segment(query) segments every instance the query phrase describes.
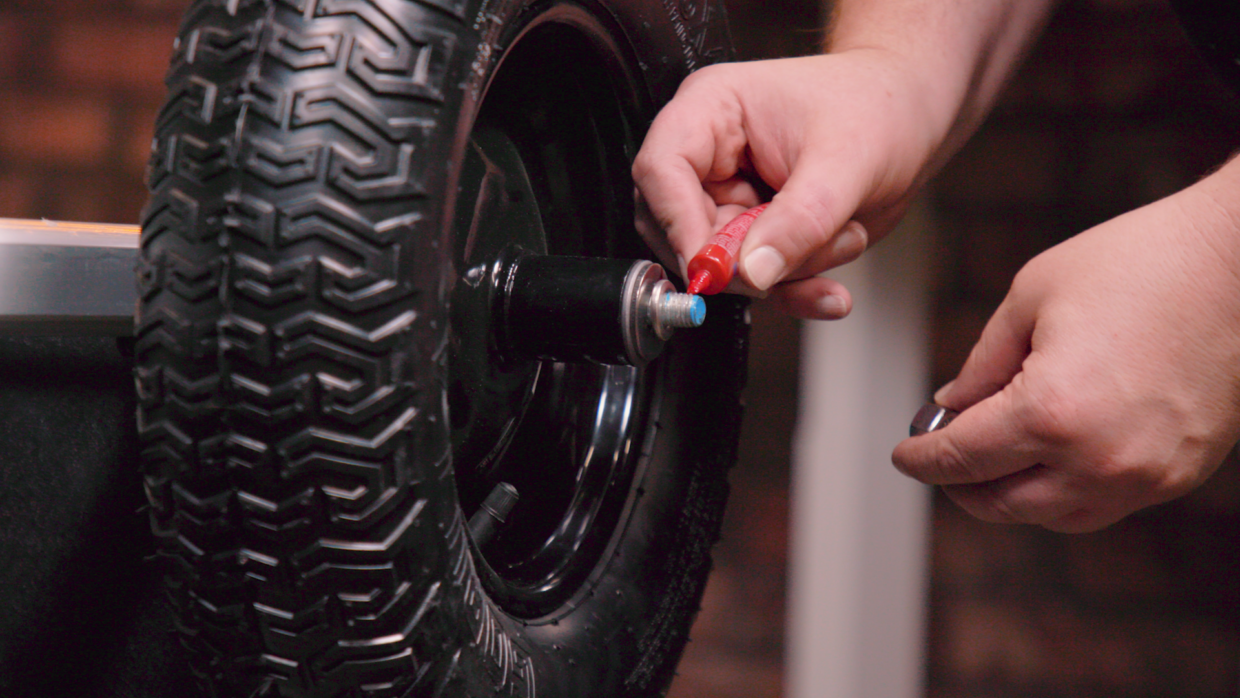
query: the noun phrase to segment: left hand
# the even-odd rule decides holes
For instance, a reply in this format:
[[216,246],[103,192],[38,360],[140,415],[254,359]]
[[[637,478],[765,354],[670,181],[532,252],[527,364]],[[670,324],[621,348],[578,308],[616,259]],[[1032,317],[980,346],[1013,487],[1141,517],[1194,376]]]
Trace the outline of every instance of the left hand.
[[1104,527],[1138,509],[1183,495],[1208,478],[1240,437],[1240,166],[1234,161],[1215,174],[1177,194],[1097,226],[1035,257],[1017,276],[1008,295],[986,327],[958,377],[935,396],[938,403],[963,412],[945,429],[905,440],[896,447],[892,460],[901,471],[923,482],[943,486],[945,493],[970,513],[986,521],[1039,524],[1055,531],[1080,532]]

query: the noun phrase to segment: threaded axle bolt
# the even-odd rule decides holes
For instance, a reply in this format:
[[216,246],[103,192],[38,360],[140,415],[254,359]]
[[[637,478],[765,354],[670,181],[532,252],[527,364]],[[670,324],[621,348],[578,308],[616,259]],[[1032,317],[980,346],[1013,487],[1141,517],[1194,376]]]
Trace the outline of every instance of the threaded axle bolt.
[[677,292],[674,286],[665,278],[657,278],[651,286],[649,291],[640,296],[645,299],[647,316],[656,336],[667,342],[676,328],[689,328],[701,326],[705,320],[706,308],[704,300],[698,295]]
[[706,310],[705,302],[700,296],[692,294],[675,292],[664,293],[659,301],[660,307],[658,313],[664,325],[675,328],[689,328],[701,326],[705,320]]

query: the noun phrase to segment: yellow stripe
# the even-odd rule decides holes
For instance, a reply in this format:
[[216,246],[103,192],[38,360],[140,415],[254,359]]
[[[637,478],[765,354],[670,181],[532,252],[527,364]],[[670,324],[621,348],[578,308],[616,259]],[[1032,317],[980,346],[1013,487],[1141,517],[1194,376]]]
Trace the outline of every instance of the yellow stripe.
[[132,225],[96,223],[63,222],[44,220],[10,219],[0,218],[0,228],[45,231],[54,231],[74,233],[119,234],[139,235],[141,231],[140,226]]

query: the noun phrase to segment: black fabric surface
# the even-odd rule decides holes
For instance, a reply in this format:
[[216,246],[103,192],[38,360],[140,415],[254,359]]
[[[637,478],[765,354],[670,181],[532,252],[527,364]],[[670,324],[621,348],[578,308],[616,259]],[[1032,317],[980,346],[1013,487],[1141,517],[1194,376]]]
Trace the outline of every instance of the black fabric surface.
[[114,339],[0,338],[0,695],[9,698],[69,696],[110,698],[188,696],[194,693],[173,628],[173,619],[163,599],[149,531],[137,462],[131,368]]

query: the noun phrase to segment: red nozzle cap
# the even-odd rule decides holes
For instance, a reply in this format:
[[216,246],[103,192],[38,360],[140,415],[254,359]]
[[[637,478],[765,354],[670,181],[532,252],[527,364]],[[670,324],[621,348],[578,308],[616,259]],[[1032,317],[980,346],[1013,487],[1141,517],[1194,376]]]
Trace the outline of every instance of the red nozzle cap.
[[687,289],[687,294],[700,294],[703,290],[711,285],[712,275],[709,270],[702,270],[693,275]]
[[722,292],[731,280],[734,263],[731,253],[725,248],[716,244],[709,244],[691,260],[687,266],[690,282],[689,292],[704,295],[712,295]]
[[687,269],[690,280],[688,290],[690,294],[712,295],[723,291],[731,280],[735,270],[735,257],[738,252],[751,224],[766,209],[767,203],[746,211],[731,221],[712,237],[704,247],[688,262]]

